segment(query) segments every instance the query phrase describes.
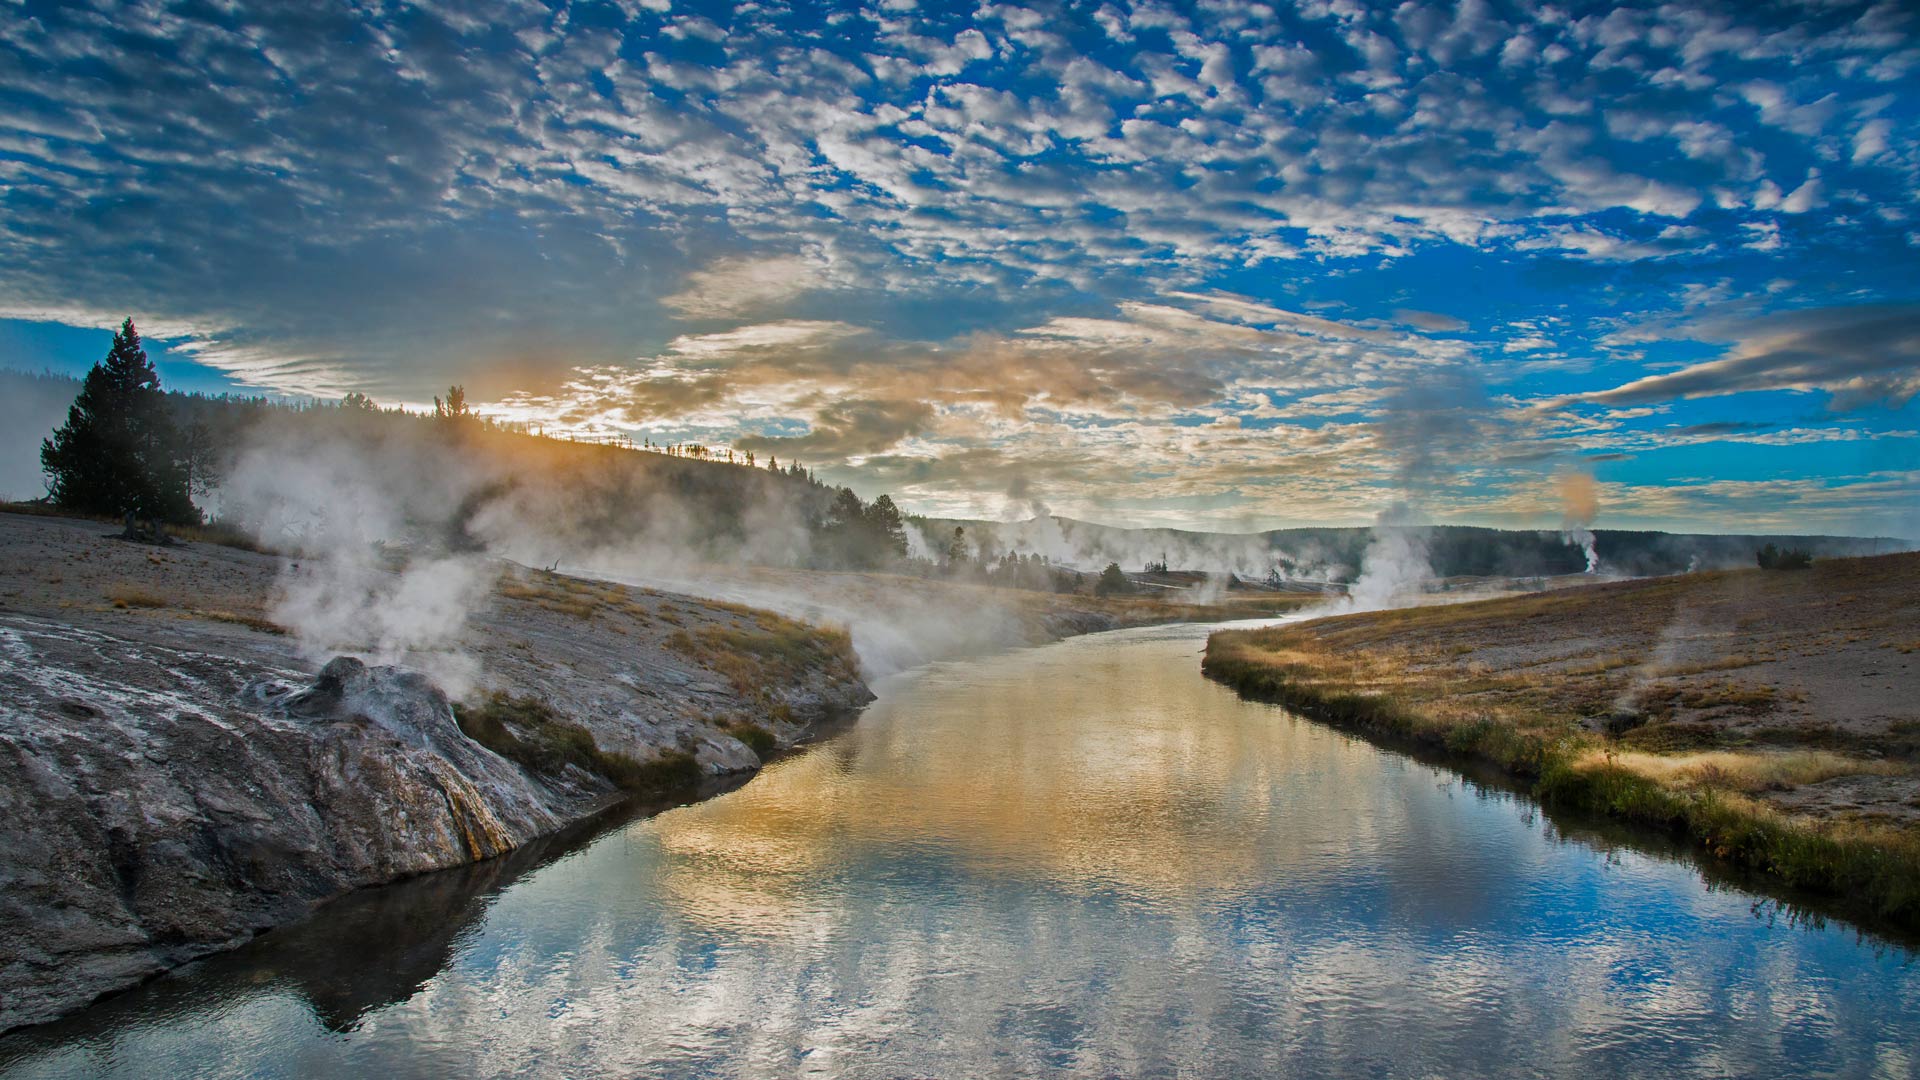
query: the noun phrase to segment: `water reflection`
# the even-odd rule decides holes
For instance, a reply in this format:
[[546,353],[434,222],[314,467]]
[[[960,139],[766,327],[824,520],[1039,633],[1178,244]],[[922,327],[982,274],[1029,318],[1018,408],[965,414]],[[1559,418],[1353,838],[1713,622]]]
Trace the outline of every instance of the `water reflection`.
[[1920,974],[1899,950],[1872,950],[1839,930],[1804,930],[1753,919],[1748,895],[1707,889],[1686,863],[1562,841],[1519,802],[1235,697],[1197,677],[1198,633],[1164,629],[1090,639],[898,678],[853,730],[722,798],[629,825],[494,892],[458,889],[359,918],[319,918],[307,931],[342,948],[239,956],[100,1007],[78,1022],[0,1042],[0,1060],[21,1075],[410,1075],[1021,1076],[1063,1070],[1097,1076],[1602,1072],[1912,1074],[1911,1043],[1920,1042]]

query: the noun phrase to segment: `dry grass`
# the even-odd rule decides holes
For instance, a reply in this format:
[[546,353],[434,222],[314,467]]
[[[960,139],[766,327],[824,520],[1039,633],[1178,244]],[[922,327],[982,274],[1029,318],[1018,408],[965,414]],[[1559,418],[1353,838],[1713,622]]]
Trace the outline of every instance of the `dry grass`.
[[858,679],[858,666],[849,634],[844,629],[815,627],[776,615],[739,608],[753,617],[742,624],[704,627],[696,631],[676,630],[665,641],[670,647],[726,679],[743,696],[766,705],[772,705],[767,688],[794,684],[817,672],[837,680]]
[[130,584],[121,584],[110,589],[105,595],[115,608],[121,609],[138,608],[160,608],[170,606],[171,602],[168,598],[141,586]]
[[203,525],[170,527],[170,533],[180,539],[217,545],[264,554],[278,554],[276,550],[262,543],[252,534],[227,522],[217,520]]
[[243,626],[260,632],[277,635],[287,635],[288,629],[263,617],[224,610],[209,610],[195,609],[191,614],[195,617],[213,621]]
[[581,620],[591,619],[608,607],[644,615],[644,610],[631,602],[628,592],[624,587],[579,579],[543,571],[533,571],[524,575],[504,580],[495,588],[501,597],[529,602],[543,609]]
[[1767,791],[1781,791],[1844,776],[1905,776],[1911,769],[1900,763],[1854,757],[1824,750],[1766,751],[1715,751],[1673,754],[1661,754],[1593,748],[1575,758],[1576,767],[1589,768],[1604,762],[1616,765],[1671,789],[1686,790],[1708,788],[1752,794]]
[[[1913,604],[1920,556],[1823,561],[1809,573],[1782,580],[1737,572],[1585,587],[1552,594],[1340,617],[1262,630],[1215,633],[1204,660],[1208,674],[1249,694],[1293,708],[1330,724],[1491,762],[1530,786],[1543,801],[1605,813],[1686,834],[1711,854],[1772,875],[1782,882],[1842,897],[1905,925],[1920,926],[1920,827],[1861,814],[1826,815],[1821,792],[1796,796],[1790,810],[1768,800],[1839,777],[1913,777],[1920,722],[1898,721],[1884,734],[1824,727],[1800,715],[1762,727],[1752,723],[1806,692],[1710,674],[1759,666],[1784,647],[1807,657],[1859,638],[1858,627]],[[1710,659],[1643,668],[1634,657],[1653,654],[1680,612],[1716,612],[1722,626],[1762,605],[1775,614],[1738,649]],[[1625,705],[1645,723],[1609,736]]]
[[1735,654],[1726,657],[1690,663],[1656,666],[1648,671],[1649,676],[1657,678],[1683,677],[1726,670],[1731,670],[1752,666],[1760,661],[1744,654]]

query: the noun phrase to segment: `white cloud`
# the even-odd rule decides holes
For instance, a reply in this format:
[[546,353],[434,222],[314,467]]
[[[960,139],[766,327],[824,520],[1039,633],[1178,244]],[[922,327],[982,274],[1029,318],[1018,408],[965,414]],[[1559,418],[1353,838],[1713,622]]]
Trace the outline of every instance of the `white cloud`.
[[767,258],[737,258],[722,260],[689,274],[683,290],[661,298],[661,303],[679,312],[683,317],[704,319],[739,315],[774,308],[820,285],[824,279],[819,265],[811,260],[799,257],[779,256]]

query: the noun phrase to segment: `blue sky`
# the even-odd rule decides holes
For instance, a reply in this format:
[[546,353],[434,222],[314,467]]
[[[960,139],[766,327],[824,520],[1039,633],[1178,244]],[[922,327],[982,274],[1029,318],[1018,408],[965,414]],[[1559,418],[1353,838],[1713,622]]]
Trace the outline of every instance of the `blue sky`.
[[928,512],[1020,517],[1041,509],[1122,523],[1229,528],[1364,521],[1398,501],[1437,521],[1557,526],[1567,474],[1594,476],[1600,526],[1920,534],[1920,20],[1901,3],[1538,5],[1448,0],[1053,4],[694,5],[673,1],[216,5],[156,3],[19,5],[0,30],[0,365],[79,371],[105,351],[105,328],[132,314],[159,346],[169,385],[422,402],[456,381],[487,411],[567,430],[697,439],[802,460],[834,479]]

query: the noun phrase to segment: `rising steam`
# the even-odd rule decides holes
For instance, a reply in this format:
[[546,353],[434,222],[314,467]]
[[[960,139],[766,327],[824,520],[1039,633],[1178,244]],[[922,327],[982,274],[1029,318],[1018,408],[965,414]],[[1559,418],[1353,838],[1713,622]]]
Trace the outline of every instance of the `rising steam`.
[[463,485],[424,479],[459,475],[457,462],[410,460],[407,468],[395,468],[387,447],[285,437],[254,445],[241,455],[219,490],[220,514],[245,526],[264,543],[295,556],[282,573],[271,618],[291,631],[303,654],[316,662],[339,653],[354,653],[381,664],[405,664],[428,672],[456,695],[474,682],[479,666],[457,647],[471,611],[490,594],[500,568],[480,554],[435,550],[423,542],[419,523],[445,522],[456,513]]
[[1414,511],[1407,503],[1397,502],[1379,514],[1362,560],[1362,571],[1345,597],[1334,605],[1337,610],[1351,612],[1382,610],[1405,603],[1407,598],[1424,592],[1434,579],[1425,529],[1416,524]]
[[1599,568],[1596,539],[1590,528],[1598,513],[1598,489],[1592,475],[1582,472],[1567,472],[1558,479],[1558,488],[1563,507],[1562,538],[1568,545],[1581,548],[1586,560],[1585,573],[1594,574]]

